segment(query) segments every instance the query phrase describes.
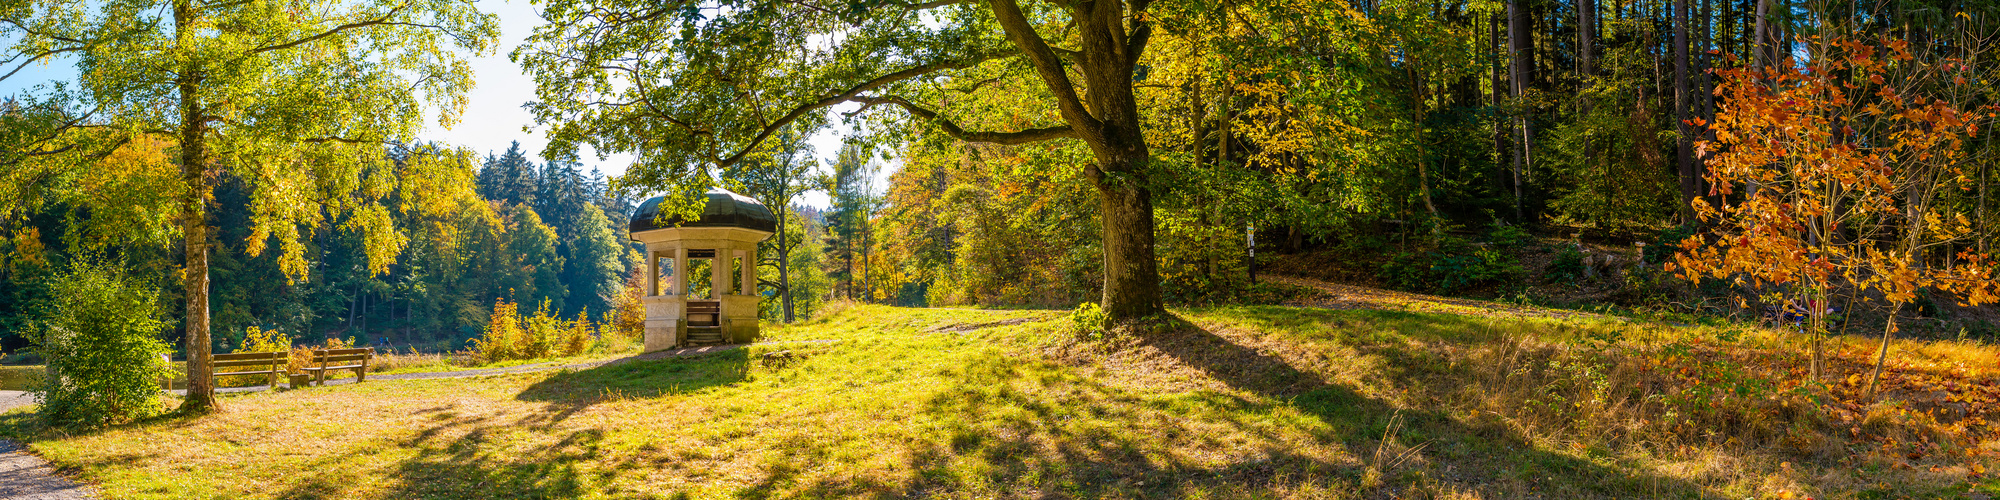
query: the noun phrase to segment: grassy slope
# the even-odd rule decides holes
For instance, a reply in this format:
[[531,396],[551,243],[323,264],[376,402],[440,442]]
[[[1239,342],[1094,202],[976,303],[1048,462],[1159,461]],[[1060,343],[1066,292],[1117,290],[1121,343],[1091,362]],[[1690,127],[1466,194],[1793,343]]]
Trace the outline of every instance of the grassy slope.
[[[840,340],[836,343],[767,345],[692,358],[640,362],[581,371],[448,380],[397,381],[228,397],[229,413],[195,418],[166,418],[74,436],[40,430],[20,412],[0,418],[0,432],[28,438],[37,452],[99,486],[106,498],[300,498],[1045,497],[1150,497],[1737,498],[1813,494],[1820,498],[1949,497],[1997,487],[1971,470],[2000,449],[1985,428],[1962,416],[1948,425],[1908,404],[1863,408],[1859,414],[1811,411],[1783,382],[1790,357],[1775,337],[1711,327],[1684,328],[1587,318],[1557,321],[1394,311],[1240,307],[1180,311],[1184,322],[1095,342],[1071,342],[1056,312],[855,308],[828,319],[766,332],[770,340]],[[1960,346],[1898,373],[1917,377],[1935,365],[1974,360],[1949,382],[1992,387],[1992,350]],[[764,354],[783,349],[800,356],[769,362]],[[1910,346],[1913,358],[1937,346]]]

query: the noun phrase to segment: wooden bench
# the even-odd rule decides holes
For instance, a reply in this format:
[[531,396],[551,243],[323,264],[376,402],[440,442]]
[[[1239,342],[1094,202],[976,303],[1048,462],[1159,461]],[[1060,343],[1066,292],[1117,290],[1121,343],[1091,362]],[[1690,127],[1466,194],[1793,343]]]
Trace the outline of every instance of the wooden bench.
[[[213,356],[214,377],[249,375],[267,375],[267,387],[275,388],[279,375],[286,372],[289,361],[289,352],[276,351],[272,352],[237,353],[231,354],[217,354]],[[227,368],[242,371],[223,371]]]
[[313,385],[323,385],[328,371],[350,369],[355,371],[358,382],[364,382],[368,364],[374,353],[374,347],[335,349],[316,349],[312,351],[310,364],[302,369],[309,375],[314,375]]

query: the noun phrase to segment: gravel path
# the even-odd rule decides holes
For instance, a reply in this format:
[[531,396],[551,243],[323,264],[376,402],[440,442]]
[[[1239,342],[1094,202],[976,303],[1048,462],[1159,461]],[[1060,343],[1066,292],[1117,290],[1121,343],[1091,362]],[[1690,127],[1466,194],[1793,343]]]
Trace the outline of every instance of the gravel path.
[[35,401],[31,393],[23,391],[0,390],[0,412],[4,412],[19,407],[34,404]]
[[[0,500],[81,500],[97,498],[88,488],[55,474],[46,461],[27,452],[25,448],[9,440],[0,440]],[[20,391],[0,391],[0,393],[16,393]],[[8,398],[8,395],[0,395],[0,398]]]

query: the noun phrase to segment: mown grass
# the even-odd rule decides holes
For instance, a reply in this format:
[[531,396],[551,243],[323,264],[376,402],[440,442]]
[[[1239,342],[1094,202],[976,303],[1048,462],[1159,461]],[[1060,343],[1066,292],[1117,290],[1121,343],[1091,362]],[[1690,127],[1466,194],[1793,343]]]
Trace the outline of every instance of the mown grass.
[[[45,429],[20,412],[0,417],[0,433],[26,439],[37,452],[98,487],[105,498],[815,498],[844,497],[1043,498],[1800,498],[1967,497],[1997,489],[1972,466],[1990,467],[2000,444],[1966,414],[1950,424],[1896,402],[1866,407],[1852,434],[1842,432],[1841,386],[1808,395],[1782,383],[1797,352],[1783,335],[1726,326],[1685,328],[1612,319],[1499,319],[1443,313],[1230,306],[1177,312],[1179,319],[1093,341],[1077,341],[1059,312],[901,309],[861,305],[813,322],[767,330],[767,344],[695,357],[633,362],[591,369],[460,379],[394,381],[225,397],[225,414],[166,418],[70,435]],[[1941,366],[1992,354],[1987,346],[1911,344],[1907,350]],[[1954,380],[1990,380],[1997,367],[1958,366]],[[1825,411],[1800,408],[1812,396],[1827,399]],[[1898,373],[1931,373],[1911,364]]]

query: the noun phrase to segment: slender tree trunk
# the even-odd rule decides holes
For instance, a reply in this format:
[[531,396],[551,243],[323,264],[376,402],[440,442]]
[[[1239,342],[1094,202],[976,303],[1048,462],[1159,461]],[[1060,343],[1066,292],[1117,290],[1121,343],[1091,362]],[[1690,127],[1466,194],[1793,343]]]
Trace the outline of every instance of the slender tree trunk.
[[[789,281],[789,253],[791,249],[786,236],[787,215],[790,210],[788,205],[778,207],[777,226],[778,247],[779,253],[779,278],[781,295],[781,304],[784,322],[791,323],[795,321],[793,294]],[[781,199],[790,199],[790,196],[781,196]],[[789,184],[791,179],[785,179],[785,183]]]
[[1885,363],[1893,333],[1897,330],[1896,323],[1896,318],[1903,307],[1903,303],[1898,303],[1896,308],[1892,311],[1883,332],[1877,362],[1873,368],[1870,376],[1867,391],[1863,401],[1868,402],[1874,401],[1881,372]]
[[1440,215],[1433,201],[1430,184],[1428,177],[1427,152],[1424,144],[1425,138],[1423,132],[1425,126],[1424,83],[1417,74],[1414,61],[1404,65],[1410,89],[1412,127],[1416,132],[1416,162],[1419,179],[1420,194],[1428,213],[1434,218]]
[[1509,78],[1512,95],[1519,107],[1513,119],[1519,136],[1514,152],[1512,180],[1517,216],[1523,224],[1527,222],[1521,213],[1523,182],[1531,165],[1532,133],[1527,109],[1532,107],[1526,100],[1532,78],[1534,62],[1530,12],[1525,0],[1509,0],[1507,7],[1509,21],[1508,34],[1511,69]]
[[1772,0],[1758,0],[1754,22],[1754,41],[1750,48],[1754,52],[1753,63],[1758,70],[1764,70],[1769,68],[1772,62],[1771,25],[1768,18]]
[[[201,413],[220,409],[214,389],[209,306],[209,227],[206,222],[208,202],[211,196],[211,173],[206,142],[209,122],[199,93],[204,76],[197,69],[180,72],[176,82],[180,104],[181,165],[183,180],[187,188],[181,199],[181,219],[185,242],[184,293],[186,310],[184,322],[186,337],[188,391],[180,409],[186,413]],[[178,41],[185,49],[197,14],[191,0],[180,0],[173,5]]]
[[[1490,37],[1488,47],[1493,57],[1491,81],[1490,104],[1496,113],[1501,110],[1508,94],[1506,83],[1506,68],[1503,61],[1507,61],[1507,45],[1502,42],[1501,33],[1504,16],[1497,14],[1489,20],[1489,33]],[[1510,126],[1509,121],[1496,115],[1493,123],[1492,140],[1492,156],[1496,167],[1502,170],[1496,173],[1496,178],[1503,179],[1499,182],[1505,189],[1507,173],[1515,170],[1507,168],[1509,154],[1506,146],[1507,132]],[[1515,176],[1512,205],[1514,220],[1519,223],[1524,221],[1518,185],[1518,176]]]
[[[1577,35],[1578,39],[1578,69],[1583,78],[1579,89],[1580,99],[1580,116],[1587,121],[1594,108],[1594,103],[1589,94],[1589,90],[1593,86],[1596,73],[1594,52],[1596,37],[1597,16],[1595,0],[1576,0],[1575,7],[1578,17]],[[1581,147],[1583,168],[1588,169],[1595,163],[1595,152],[1587,135]]]
[[1692,137],[1688,125],[1689,94],[1688,49],[1688,0],[1674,0],[1673,11],[1674,34],[1673,39],[1675,109],[1673,113],[1677,135],[1676,148],[1676,160],[1681,196],[1677,201],[1686,222],[1693,222],[1692,200],[1702,195],[1699,176],[1695,170],[1692,155]]

